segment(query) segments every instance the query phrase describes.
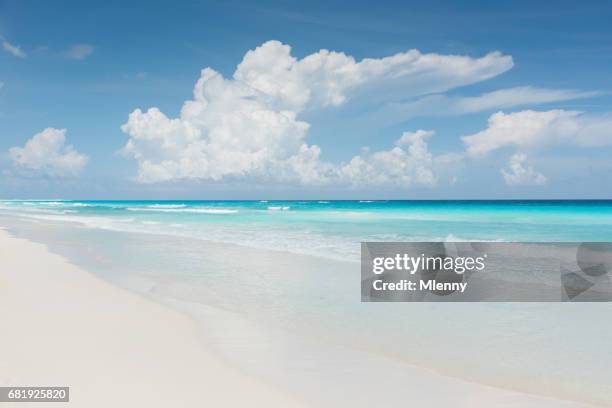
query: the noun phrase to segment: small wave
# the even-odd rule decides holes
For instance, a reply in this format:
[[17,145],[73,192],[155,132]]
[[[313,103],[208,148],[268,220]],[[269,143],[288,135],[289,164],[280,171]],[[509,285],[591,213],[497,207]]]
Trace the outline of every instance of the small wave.
[[0,210],[5,210],[10,211],[18,215],[22,215],[27,216],[30,214],[55,214],[57,215],[73,213],[79,212],[74,210],[69,210],[55,209],[35,207],[17,208],[9,206],[0,206]]
[[331,203],[329,201],[318,201],[318,203],[324,204]]
[[268,203],[268,200],[261,200],[258,202],[263,203]]
[[359,203],[373,203],[377,201],[371,200],[360,200]]
[[146,206],[148,208],[171,209],[182,208],[184,208],[187,206],[185,204],[155,204]]
[[179,213],[193,213],[216,214],[231,214],[239,212],[233,209],[201,208],[161,208],[131,207],[126,208],[128,211],[151,212]]
[[494,239],[470,239],[464,238],[454,235],[451,233],[444,238],[443,239],[435,238],[434,241],[451,242],[505,242],[504,240],[500,238]]
[[290,209],[290,206],[268,206],[267,209],[273,211],[286,211]]
[[54,201],[52,202],[47,202],[37,203],[34,205],[43,205],[55,207],[57,206],[74,207],[88,207],[91,205],[90,204],[78,202],[58,201]]
[[239,210],[227,209],[197,209],[197,211],[193,210],[196,212],[206,213],[211,214],[231,214],[239,212],[237,211]]

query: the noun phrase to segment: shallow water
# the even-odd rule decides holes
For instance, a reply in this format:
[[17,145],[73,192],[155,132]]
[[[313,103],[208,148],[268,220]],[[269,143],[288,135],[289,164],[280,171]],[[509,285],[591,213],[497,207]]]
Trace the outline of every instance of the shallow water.
[[[345,363],[330,366],[329,360],[339,347],[360,366],[379,366],[363,356],[368,355],[389,359],[397,371],[397,364],[412,364],[461,378],[505,388],[584,401],[612,404],[610,392],[612,357],[609,346],[612,342],[612,331],[606,323],[612,311],[610,303],[572,304],[550,303],[398,304],[360,303],[360,276],[358,263],[335,260],[331,257],[314,256],[218,243],[174,235],[114,231],[91,223],[71,224],[41,218],[36,216],[0,218],[15,234],[41,242],[103,278],[161,300],[189,305],[196,317],[205,309],[223,310],[238,317],[241,336],[236,340],[236,326],[229,319],[202,319],[201,323],[222,353],[230,358],[240,354],[240,349],[252,350],[251,339],[261,339],[260,343],[275,345],[268,352],[278,359],[276,372],[262,358],[236,362],[256,374],[269,376],[272,381],[281,382],[319,373],[325,378],[342,372]],[[605,222],[582,226],[585,235],[569,238],[604,237],[611,232]],[[609,208],[595,206],[580,210],[595,218],[606,215]],[[207,223],[201,219],[195,224],[204,231]],[[382,378],[369,382],[375,386],[385,383]],[[147,214],[139,222],[153,221]],[[276,214],[257,216],[268,220]],[[352,228],[363,230],[360,222]]]

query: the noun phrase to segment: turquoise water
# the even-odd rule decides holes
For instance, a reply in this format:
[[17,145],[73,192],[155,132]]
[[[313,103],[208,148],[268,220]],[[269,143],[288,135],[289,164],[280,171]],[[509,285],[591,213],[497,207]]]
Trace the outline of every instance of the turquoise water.
[[[612,405],[609,387],[612,377],[611,330],[606,323],[612,312],[612,303],[479,303],[467,304],[407,303],[360,303],[359,243],[363,241],[472,240],[527,241],[612,241],[612,201],[371,201],[18,201],[0,200],[0,216],[13,234],[44,243],[83,268],[113,282],[161,299],[184,302],[197,311],[203,306],[225,311],[256,326],[250,330],[225,318],[201,318],[208,338],[214,338],[223,356],[251,356],[246,369],[273,382],[305,377],[331,383],[342,377],[354,394],[358,378],[367,377],[370,364],[362,352],[424,367],[445,374],[495,386],[546,395]],[[385,369],[378,368],[367,382],[375,389],[386,388]],[[338,363],[336,351],[329,344],[361,353],[347,355],[348,362]],[[321,385],[315,381],[305,394],[315,395]],[[215,244],[206,241],[241,244],[254,249]],[[266,347],[265,354],[253,349],[255,343]],[[363,406],[373,406],[377,400],[363,399]],[[287,252],[259,251],[255,248],[281,249]],[[305,351],[303,341],[313,342],[315,346]],[[289,333],[288,337],[275,335],[276,330]],[[270,360],[278,362],[275,371],[270,368]]]
[[79,222],[94,228],[134,232],[157,233],[281,250],[346,260],[358,260],[360,241],[432,241],[455,240],[514,241],[612,241],[612,201],[0,201],[0,209],[31,218]]

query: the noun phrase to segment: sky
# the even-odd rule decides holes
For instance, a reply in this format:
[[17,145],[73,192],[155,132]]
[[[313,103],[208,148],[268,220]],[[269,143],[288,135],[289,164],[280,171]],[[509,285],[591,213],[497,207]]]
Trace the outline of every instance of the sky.
[[0,1],[0,198],[129,199],[560,199],[612,198],[612,27],[612,1],[569,2],[407,1],[350,2],[114,1]]

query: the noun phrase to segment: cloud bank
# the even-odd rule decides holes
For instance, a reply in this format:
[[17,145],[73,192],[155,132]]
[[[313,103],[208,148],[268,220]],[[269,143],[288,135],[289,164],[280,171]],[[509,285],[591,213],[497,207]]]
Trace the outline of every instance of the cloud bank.
[[44,175],[52,177],[72,177],[78,175],[87,163],[88,157],[78,152],[70,145],[66,145],[66,138],[65,140],[66,129],[47,128],[35,135],[27,141],[24,147],[14,147],[9,150],[9,154],[15,167],[19,170],[29,173],[39,175]]
[[334,164],[322,161],[320,146],[307,144],[306,138],[310,125],[299,117],[306,111],[329,109],[350,103],[375,104],[383,100],[406,98],[441,92],[482,81],[503,73],[513,66],[512,58],[496,52],[477,58],[451,55],[425,54],[413,50],[378,59],[367,58],[359,61],[343,53],[322,50],[300,59],[293,57],[289,46],[276,41],[270,41],[246,53],[230,80],[210,68],[203,69],[193,91],[193,98],[183,104],[179,117],[171,119],[157,108],[134,110],[121,128],[129,138],[122,152],[138,161],[138,181],[148,183],[189,179],[204,180],[250,179],[315,184],[342,183],[351,185],[373,183],[410,185],[414,184],[431,185],[436,182],[435,169],[436,158],[428,150],[426,140],[433,133],[421,130],[403,135],[391,150],[356,155],[347,163]]

